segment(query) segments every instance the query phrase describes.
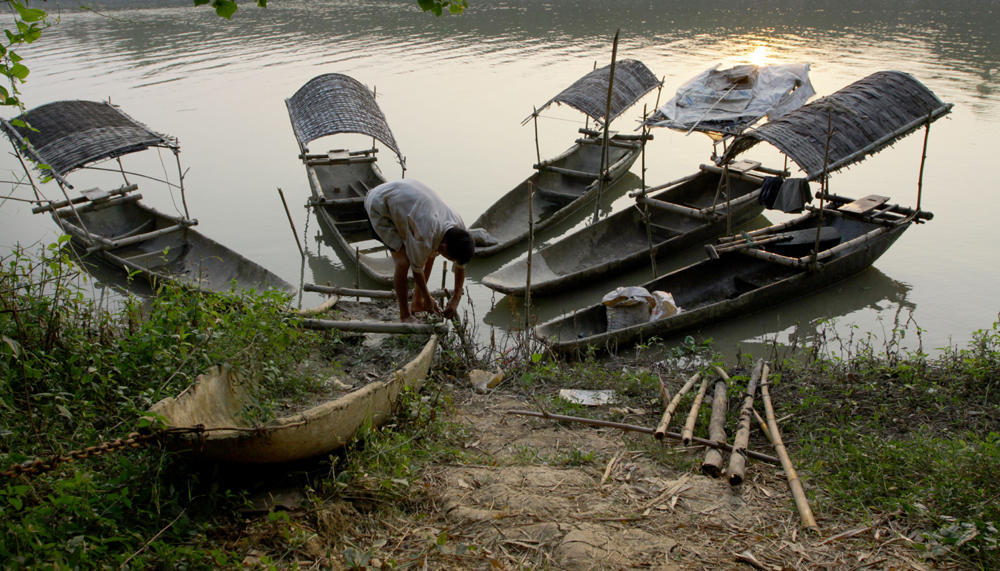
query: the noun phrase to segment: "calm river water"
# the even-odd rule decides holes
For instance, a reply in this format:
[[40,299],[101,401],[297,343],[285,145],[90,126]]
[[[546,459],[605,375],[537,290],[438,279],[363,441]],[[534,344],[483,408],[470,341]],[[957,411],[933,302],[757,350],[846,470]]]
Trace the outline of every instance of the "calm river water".
[[[809,62],[816,91],[823,96],[877,70],[898,69],[915,75],[955,109],[931,128],[923,206],[936,214],[932,222],[910,229],[874,267],[854,279],[785,306],[698,332],[726,352],[751,350],[766,339],[786,340],[797,325],[808,338],[823,320],[836,319],[838,332],[884,332],[912,320],[905,344],[914,348],[919,325],[925,350],[970,340],[972,331],[992,325],[1000,309],[1000,234],[995,228],[1000,185],[991,169],[1000,143],[1000,12],[995,1],[952,0],[732,2],[722,10],[717,2],[667,2],[635,0],[474,0],[464,16],[436,18],[419,12],[415,0],[274,0],[263,10],[246,1],[230,23],[209,9],[171,0],[97,1],[92,12],[52,1],[39,5],[61,17],[34,47],[22,51],[32,72],[23,94],[30,107],[61,99],[109,100],[154,129],[180,138],[189,205],[201,232],[233,248],[292,282],[354,284],[353,262],[344,262],[304,207],[308,185],[283,102],[311,77],[327,72],[345,72],[373,88],[406,157],[409,175],[433,187],[469,222],[530,173],[535,158],[534,131],[520,122],[538,106],[597,65],[608,64],[614,30],[621,28],[620,58],[640,59],[665,80],[664,102],[684,80],[716,64]],[[854,197],[878,192],[904,204],[915,204],[922,138],[919,133],[831,180],[833,191]],[[660,129],[647,149],[647,184],[659,184],[694,172],[712,153],[709,139]],[[511,255],[470,266],[469,296],[481,337],[511,325],[512,302],[477,284],[483,275],[524,254],[524,247]],[[32,215],[25,203],[6,201],[0,205],[0,249],[55,240],[57,232],[50,218]],[[541,320],[597,301],[616,285],[635,285],[652,277],[648,270],[609,279],[568,295],[538,300],[535,310]],[[539,122],[541,157],[552,157],[571,145],[584,116],[565,106],[547,111]],[[279,186],[290,199],[298,233],[307,235],[308,258],[303,268],[276,190]],[[145,202],[172,213],[178,200],[162,183],[140,183]],[[177,177],[172,156],[153,152],[126,165]],[[640,185],[638,162],[603,210],[616,212],[630,204],[623,192]],[[631,130],[645,103],[653,109],[655,92],[619,119],[618,128]],[[0,159],[5,181],[19,174],[17,162],[5,153]],[[382,153],[382,169],[391,180],[401,176],[389,153]],[[705,255],[699,247],[673,262],[667,269],[698,261]],[[550,241],[584,222],[582,215],[541,240]],[[777,165],[778,153],[763,149],[748,155]],[[306,293],[302,304],[316,305],[320,298]],[[103,276],[97,288],[121,283]],[[24,187],[12,190],[15,197],[30,198]],[[72,178],[85,189],[90,174]],[[770,214],[756,225],[784,219]]]

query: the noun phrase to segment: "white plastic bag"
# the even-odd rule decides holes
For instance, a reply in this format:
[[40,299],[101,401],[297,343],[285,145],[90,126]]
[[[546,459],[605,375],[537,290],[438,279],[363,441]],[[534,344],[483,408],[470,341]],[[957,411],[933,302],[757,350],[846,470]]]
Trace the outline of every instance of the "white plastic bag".
[[652,294],[656,301],[650,315],[650,322],[676,315],[682,311],[677,305],[673,298],[671,293],[660,291],[654,291]]
[[606,307],[609,331],[620,329],[648,322],[652,311],[656,304],[656,298],[644,288],[635,286],[631,287],[620,287],[604,296],[602,302]]

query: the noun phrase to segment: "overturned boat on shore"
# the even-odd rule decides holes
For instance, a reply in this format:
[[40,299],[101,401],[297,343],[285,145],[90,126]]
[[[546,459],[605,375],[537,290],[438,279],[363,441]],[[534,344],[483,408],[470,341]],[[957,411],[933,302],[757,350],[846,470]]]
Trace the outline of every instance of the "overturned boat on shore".
[[[311,191],[309,205],[315,209],[323,223],[332,233],[344,259],[353,259],[368,276],[385,285],[391,285],[395,267],[386,246],[372,237],[364,202],[368,191],[387,181],[377,165],[376,139],[395,154],[405,173],[405,162],[384,115],[375,100],[375,95],[364,85],[345,74],[331,73],[314,77],[285,102],[300,151],[299,156],[305,166]],[[336,149],[320,154],[310,152],[308,145],[319,138],[346,133],[372,136],[372,147],[358,150]]]
[[[53,178],[62,192],[64,200],[39,200],[40,205],[32,209],[32,213],[50,213],[63,232],[81,249],[130,274],[145,278],[154,288],[158,281],[174,282],[186,287],[216,292],[276,289],[292,294],[296,288],[271,272],[229,248],[204,236],[191,228],[198,223],[187,214],[182,175],[178,186],[184,206],[184,214],[168,215],[141,203],[137,184],[130,184],[120,157],[154,147],[169,149],[177,158],[180,173],[179,145],[176,139],[152,131],[109,103],[85,101],[60,101],[38,107],[15,119],[0,121],[17,152],[38,164],[43,175]],[[67,191],[75,188],[64,176],[80,169],[119,172],[125,183],[109,191],[95,188],[81,191],[81,197],[70,198]],[[104,169],[95,164],[116,159],[118,168]]]
[[[710,258],[642,285],[648,291],[670,292],[680,311],[671,316],[614,330],[610,328],[605,305],[599,303],[536,326],[535,334],[557,352],[579,352],[591,347],[610,350],[654,337],[665,338],[737,317],[745,316],[816,292],[848,278],[871,266],[911,225],[933,217],[920,209],[921,196],[918,190],[917,207],[912,209],[889,203],[888,196],[871,195],[855,200],[820,192],[820,207],[807,207],[809,212],[795,219],[760,230],[726,237],[709,250]],[[908,74],[893,71],[876,73],[798,110],[735,138],[723,160],[727,163],[762,141],[770,142],[802,168],[811,180],[826,180],[829,174],[861,161],[915,131],[950,112],[952,105],[941,102],[928,88]]]
[[[533,222],[535,233],[542,232],[598,199],[601,192],[617,183],[629,170],[641,153],[645,135],[609,134],[607,147],[604,146],[602,130],[582,128],[579,132],[584,136],[562,154],[534,165],[536,172],[502,197],[477,219],[470,227],[477,239],[476,257],[493,256],[529,239],[529,217]],[[610,123],[661,83],[641,61],[624,60],[589,73],[537,109],[526,121],[536,118],[540,112],[554,103],[566,104],[582,112],[600,125]],[[608,110],[608,93],[614,65],[614,82],[609,115]]]
[[364,425],[379,426],[390,418],[400,393],[408,388],[419,389],[431,367],[437,346],[437,336],[431,336],[419,354],[385,381],[372,382],[357,390],[294,415],[277,418],[259,426],[253,426],[246,419],[245,413],[253,401],[245,380],[226,366],[216,366],[176,397],[169,397],[154,404],[148,412],[165,423],[167,428],[200,428],[188,434],[177,434],[164,441],[169,448],[208,460],[247,464],[281,463],[309,458],[328,453],[342,447],[354,439],[358,430]]

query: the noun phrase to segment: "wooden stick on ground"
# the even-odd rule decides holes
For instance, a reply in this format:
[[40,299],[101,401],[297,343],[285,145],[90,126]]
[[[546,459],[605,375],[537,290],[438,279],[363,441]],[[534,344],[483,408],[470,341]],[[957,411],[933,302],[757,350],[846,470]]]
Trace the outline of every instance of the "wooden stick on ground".
[[775,450],[780,460],[799,513],[803,526],[812,531],[818,532],[819,529],[811,511],[800,480],[792,465],[786,449],[782,441],[778,427],[768,389],[766,366],[762,377],[761,388],[769,429]]
[[697,394],[688,416],[685,426],[682,432],[682,441],[685,446],[690,445],[693,436],[693,432],[696,424],[700,408],[707,390],[708,384],[707,376],[703,381]]
[[[654,434],[654,429],[646,427],[608,421],[561,415],[542,412],[515,410],[507,410],[504,414],[510,414],[535,417],[553,420],[582,423],[597,426],[607,427],[646,434]],[[732,446],[693,436],[692,441],[696,444],[720,449],[729,452],[733,451]],[[747,457],[777,465],[781,463],[778,458],[752,451],[746,451]],[[665,437],[678,441],[682,438],[680,434],[666,431]]]
[[[721,378],[715,384],[714,400],[712,406],[712,414],[709,427],[709,439],[722,444],[726,444],[727,436],[725,430],[725,425],[728,408],[727,387],[729,377],[722,368],[715,367]],[[706,453],[701,469],[705,475],[716,478],[721,475],[723,463],[722,453],[717,448],[710,448]]]
[[658,440],[663,440],[667,430],[673,414],[681,399],[693,386],[702,375],[698,373],[691,377],[673,398],[664,412],[660,422],[654,433],[654,437]]
[[730,486],[740,485],[744,479],[750,428],[754,396],[759,380],[766,375],[767,366],[761,358],[754,369],[747,385],[739,417],[733,446],[734,452],[731,456],[728,470]]

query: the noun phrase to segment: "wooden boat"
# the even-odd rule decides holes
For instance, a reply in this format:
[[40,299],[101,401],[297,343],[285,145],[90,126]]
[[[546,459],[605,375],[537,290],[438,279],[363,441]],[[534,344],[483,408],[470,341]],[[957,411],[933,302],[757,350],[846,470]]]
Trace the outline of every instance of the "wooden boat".
[[245,380],[227,367],[217,366],[197,378],[194,384],[176,397],[169,397],[153,405],[149,412],[163,418],[169,427],[187,427],[204,426],[208,432],[179,435],[166,444],[172,448],[209,460],[249,464],[282,463],[326,454],[343,446],[351,441],[360,427],[368,423],[376,427],[389,419],[399,394],[407,387],[420,388],[429,370],[437,347],[437,337],[432,335],[419,355],[384,381],[373,382],[358,390],[295,415],[278,418],[254,428],[244,418],[243,409],[252,400],[245,387]]
[[[503,196],[470,226],[470,230],[480,229],[481,233],[477,240],[476,257],[493,256],[528,239],[530,210],[536,233],[542,232],[596,200],[603,191],[618,182],[641,154],[644,135],[609,134],[608,154],[603,157],[603,131],[580,129],[584,136],[565,152],[556,157],[533,165],[537,172]],[[608,124],[661,83],[644,64],[636,60],[624,60],[615,64],[613,103],[608,114],[607,97],[612,65],[592,71],[538,109],[526,121],[532,118],[553,103],[565,103],[603,124],[605,113],[609,115]],[[533,197],[529,208],[529,196]]]
[[192,229],[198,222],[186,216],[174,216],[162,213],[141,203],[137,184],[128,184],[110,191],[95,189],[82,191],[82,196],[70,199],[66,191],[73,188],[64,175],[98,162],[154,147],[169,148],[179,158],[179,145],[175,139],[153,132],[108,103],[81,101],[62,101],[41,106],[12,121],[2,120],[2,127],[18,151],[42,166],[43,174],[54,178],[63,192],[64,200],[47,202],[33,209],[33,213],[50,212],[56,222],[78,247],[110,264],[147,280],[153,285],[160,280],[174,282],[184,286],[215,292],[276,289],[292,294],[296,288],[259,265]]
[[[886,204],[887,197],[871,195],[856,201],[822,193],[820,206],[788,222],[746,234],[749,238],[727,237],[711,252],[715,257],[676,271],[643,285],[648,290],[670,292],[682,311],[670,317],[609,331],[605,305],[598,304],[538,325],[535,335],[559,352],[577,352],[589,347],[609,349],[657,336],[664,338],[736,317],[748,315],[815,292],[853,276],[874,263],[912,223],[933,217],[920,209],[920,195],[915,209]],[[920,128],[947,114],[952,109],[912,76],[899,72],[879,72],[794,112],[735,138],[723,160],[727,162],[763,140],[772,143],[792,159],[814,180],[862,160]],[[813,234],[813,239],[803,241],[787,234],[800,231]],[[822,200],[830,200],[833,207],[823,205]]]
[[[730,168],[728,196],[722,169],[704,164],[697,173],[646,192],[662,189],[658,193],[638,198],[639,202],[647,206],[650,219],[649,232],[642,212],[637,208],[631,208],[607,217],[533,253],[531,269],[531,296],[545,296],[650,263],[650,244],[656,259],[664,259],[726,232],[727,228],[741,225],[758,216],[765,208],[757,201],[763,178],[750,172],[761,164],[746,162],[746,169]],[[528,268],[527,259],[522,259],[486,276],[481,282],[489,288],[511,295],[525,296]]]
[[[387,181],[376,163],[378,149],[374,147],[374,140],[380,141],[397,156],[405,174],[405,162],[384,116],[367,87],[349,76],[332,73],[315,77],[300,88],[286,103],[294,133],[300,149],[300,158],[305,165],[312,195],[310,204],[334,235],[342,255],[355,261],[368,276],[384,285],[391,285],[394,273],[394,264],[386,247],[372,237],[364,203],[367,191]],[[319,138],[342,133],[354,133],[372,136],[373,148],[353,151],[344,149],[332,150],[324,154],[310,154],[308,144]]]

